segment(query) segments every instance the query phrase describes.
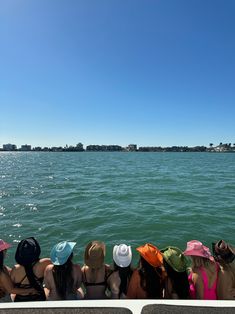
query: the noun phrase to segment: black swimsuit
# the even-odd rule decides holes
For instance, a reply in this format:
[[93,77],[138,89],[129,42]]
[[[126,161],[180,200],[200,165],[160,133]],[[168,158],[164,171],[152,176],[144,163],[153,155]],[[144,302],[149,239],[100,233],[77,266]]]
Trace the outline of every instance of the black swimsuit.
[[85,287],[94,286],[102,286],[107,287],[107,280],[112,273],[113,272],[109,272],[109,270],[106,266],[105,269],[105,274],[104,281],[100,282],[92,283],[94,282],[88,282],[86,277],[86,273],[84,269],[84,276],[85,278],[84,283]]
[[[33,301],[45,301],[46,299],[45,293],[43,287],[43,276],[42,278],[38,278],[35,276],[36,279],[40,284],[42,288],[43,289],[38,290],[38,292],[37,294],[21,295],[17,294],[15,297],[15,298],[14,302],[18,302]],[[26,274],[19,283],[15,283],[15,287],[20,288],[29,289],[34,288],[30,285],[32,284],[22,284],[22,283],[26,277]]]

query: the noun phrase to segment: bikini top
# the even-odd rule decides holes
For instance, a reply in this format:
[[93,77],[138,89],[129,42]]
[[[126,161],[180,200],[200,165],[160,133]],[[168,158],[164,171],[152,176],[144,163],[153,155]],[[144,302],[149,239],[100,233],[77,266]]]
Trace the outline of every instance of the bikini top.
[[[20,282],[16,283],[15,282],[15,287],[20,288],[29,289],[33,288],[32,287],[30,283],[28,284],[22,284],[22,283],[27,276],[28,275],[25,275]],[[43,282],[43,277],[41,278],[39,278],[35,276],[35,278],[42,286]]]
[[218,269],[217,263],[216,266],[216,278],[212,286],[210,288],[208,282],[208,278],[205,271],[203,267],[200,268],[203,280],[204,286],[204,299],[209,300],[216,300],[217,298],[216,288],[217,288]]
[[[205,271],[203,267],[200,268],[200,270],[202,277],[204,288],[204,295],[203,299],[208,300],[216,300],[217,298],[216,290],[218,278],[218,273],[219,267],[217,263],[216,264],[216,277],[214,282],[210,288],[208,284],[208,279]],[[190,295],[192,299],[196,299],[196,288],[192,280],[192,273],[190,273],[189,278],[188,276],[190,287]]]
[[107,267],[105,265],[105,272],[104,281],[100,282],[92,283],[94,282],[88,282],[86,276],[86,272],[84,268],[84,278],[85,276],[84,284],[86,287],[93,286],[102,286],[106,287],[107,285],[107,280],[112,273],[111,271],[109,274],[109,271]]

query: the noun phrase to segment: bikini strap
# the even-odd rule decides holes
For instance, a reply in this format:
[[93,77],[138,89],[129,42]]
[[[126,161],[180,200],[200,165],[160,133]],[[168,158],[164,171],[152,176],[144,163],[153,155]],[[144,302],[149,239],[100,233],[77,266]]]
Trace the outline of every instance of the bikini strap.
[[21,284],[27,276],[26,273],[25,275],[21,280],[21,281],[17,283],[20,284]]

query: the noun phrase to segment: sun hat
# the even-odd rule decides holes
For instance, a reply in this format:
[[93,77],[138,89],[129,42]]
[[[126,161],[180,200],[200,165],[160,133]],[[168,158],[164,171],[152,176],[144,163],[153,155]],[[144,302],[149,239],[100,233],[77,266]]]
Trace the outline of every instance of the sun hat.
[[18,244],[17,249],[15,255],[15,259],[18,264],[23,265],[23,266],[32,264],[39,260],[39,259],[41,252],[40,246],[37,240],[33,237],[29,237],[29,238],[24,239]]
[[163,257],[166,262],[177,272],[182,272],[186,271],[189,265],[188,259],[187,258],[179,248],[171,246],[169,246],[161,250],[162,254],[163,252]]
[[12,246],[12,245],[4,241],[5,240],[0,239],[0,251],[6,250]]
[[223,240],[220,240],[216,243],[212,243],[212,247],[213,253],[214,256],[217,261],[221,261],[221,260],[227,263],[232,263],[235,258],[235,248],[230,245]]
[[72,253],[73,251],[73,249],[76,244],[76,242],[61,241],[52,248],[50,255],[51,260],[54,265],[61,265],[65,264]]
[[200,241],[196,240],[192,240],[188,242],[187,243],[187,247],[185,251],[182,253],[186,256],[196,256],[206,258],[212,261],[214,261],[214,259],[210,252],[209,248],[203,245]]
[[163,256],[159,249],[153,245],[149,243],[145,243],[147,244],[141,246],[135,249],[140,253],[140,254],[151,266],[156,267],[162,266],[163,262]]
[[116,264],[120,267],[127,267],[131,264],[132,256],[131,246],[127,246],[126,244],[121,244],[119,245],[115,245],[113,248],[113,259]]
[[90,267],[94,269],[98,269],[102,266],[104,262],[105,250],[105,245],[103,242],[97,241],[91,241],[87,246],[85,250],[84,256],[85,264]]

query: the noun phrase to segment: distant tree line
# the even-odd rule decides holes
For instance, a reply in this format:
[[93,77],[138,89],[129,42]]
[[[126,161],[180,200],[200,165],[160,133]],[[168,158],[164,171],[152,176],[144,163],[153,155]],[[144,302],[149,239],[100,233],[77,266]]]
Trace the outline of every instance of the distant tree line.
[[232,147],[232,143],[224,143],[220,142],[220,144],[215,147],[213,143],[209,143],[209,147],[203,146],[187,147],[189,146],[173,146],[169,147],[153,146],[145,146],[137,148],[137,144],[129,144],[126,148],[118,145],[88,145],[85,150],[83,144],[79,142],[76,146],[71,146],[66,145],[65,147],[59,146],[60,147],[55,146],[51,147],[39,147],[41,146],[31,148],[31,145],[23,145],[18,150],[16,144],[4,144],[2,150],[0,147],[0,151],[36,151],[41,152],[39,151],[46,152],[85,152],[83,151],[92,152],[124,152],[128,151],[137,152],[235,152],[235,142]]

